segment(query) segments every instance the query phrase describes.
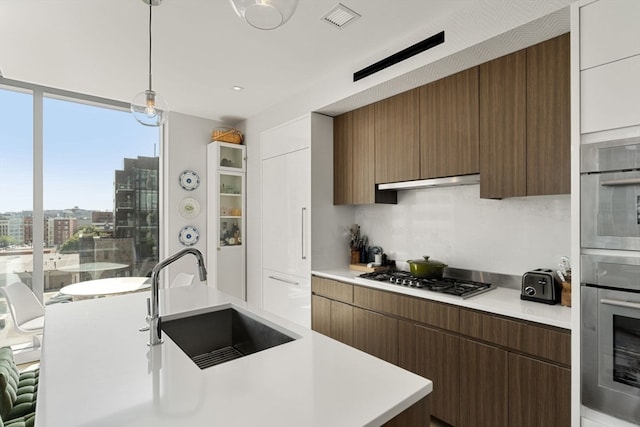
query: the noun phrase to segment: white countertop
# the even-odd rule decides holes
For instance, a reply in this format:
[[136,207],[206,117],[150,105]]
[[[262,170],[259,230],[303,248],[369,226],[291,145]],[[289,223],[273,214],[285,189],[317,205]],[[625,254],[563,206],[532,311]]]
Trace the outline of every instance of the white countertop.
[[389,420],[431,392],[433,386],[430,381],[319,334],[267,313],[247,308],[244,303],[206,286],[198,285],[162,290],[160,313],[165,315],[233,303],[300,337],[294,341],[203,370],[199,369],[167,335],[163,334],[164,343],[149,349],[149,332],[139,332],[138,328],[145,325],[147,292],[47,306],[35,427],[170,426],[275,426],[280,427],[325,426],[377,426]]
[[520,300],[520,291],[510,288],[500,287],[500,283],[493,283],[498,287],[488,292],[465,299],[446,294],[401,286],[357,277],[364,272],[344,268],[329,270],[313,271],[312,274],[318,276],[354,284],[418,297],[514,318],[571,330],[571,308],[559,305],[550,305],[529,301]]

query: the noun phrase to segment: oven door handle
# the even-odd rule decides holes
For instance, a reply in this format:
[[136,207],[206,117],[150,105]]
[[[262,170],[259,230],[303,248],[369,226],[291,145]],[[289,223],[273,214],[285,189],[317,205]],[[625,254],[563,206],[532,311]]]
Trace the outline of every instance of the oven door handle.
[[603,304],[627,308],[637,309],[640,310],[640,303],[629,301],[624,301],[612,299],[604,298],[603,298],[599,301]]
[[615,180],[605,181],[600,184],[603,186],[621,186],[636,185],[640,184],[640,178],[629,178],[625,179],[619,179]]

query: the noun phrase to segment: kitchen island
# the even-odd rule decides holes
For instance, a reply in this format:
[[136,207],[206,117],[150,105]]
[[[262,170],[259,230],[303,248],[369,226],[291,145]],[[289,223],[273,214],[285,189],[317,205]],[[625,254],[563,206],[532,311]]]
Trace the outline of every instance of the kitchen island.
[[193,286],[162,290],[160,296],[160,316],[231,304],[249,311],[297,339],[282,345],[202,370],[164,333],[162,345],[148,347],[149,333],[137,331],[145,322],[147,292],[52,306],[47,307],[35,427],[161,426],[379,426],[418,403],[422,402],[433,388],[430,381],[333,340],[272,315],[250,308],[245,303],[200,284]]

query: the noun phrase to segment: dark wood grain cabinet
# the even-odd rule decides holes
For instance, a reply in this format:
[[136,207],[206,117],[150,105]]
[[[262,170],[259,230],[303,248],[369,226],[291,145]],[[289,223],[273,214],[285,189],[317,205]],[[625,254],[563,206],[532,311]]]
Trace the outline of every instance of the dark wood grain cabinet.
[[379,184],[420,179],[420,173],[419,110],[419,88],[383,100],[374,104],[375,112],[374,120],[375,128],[375,182]]
[[312,329],[313,330],[327,336],[331,336],[331,300],[327,298],[315,295],[312,295],[311,301],[312,303],[312,317],[311,321]]
[[373,104],[343,114],[334,118],[334,205],[349,205],[381,203],[397,203],[397,198],[396,192],[392,191],[381,192],[376,189],[375,173],[374,106]]
[[[452,305],[314,276],[312,280],[312,329],[430,379],[433,383],[433,390],[429,397],[431,414],[452,426],[538,426],[566,427],[570,425],[570,363],[571,359],[570,334],[567,330],[492,314]],[[417,406],[413,411],[414,415],[421,416]]]
[[570,369],[551,364],[516,354],[510,353],[508,362],[509,370],[509,426],[530,427],[544,426],[553,427],[562,427],[569,426],[571,422],[571,373]]
[[460,402],[459,427],[489,426],[494,427],[508,427],[508,403],[509,399],[508,388],[508,351],[462,338],[460,345],[460,362],[459,366],[461,382],[460,387]]
[[479,72],[480,138],[480,197],[485,198],[499,198],[570,193],[570,120],[569,33],[480,65]]
[[570,193],[570,158],[571,154],[570,139],[570,35],[567,33],[531,47],[527,49],[527,196]]
[[570,193],[570,37],[568,33],[530,47],[479,65],[420,87],[335,117],[334,126],[334,204],[397,203],[396,192],[376,191],[376,184],[464,175],[480,173],[480,197],[492,199]]
[[453,335],[434,329],[421,326],[402,320],[399,325],[399,366],[431,380],[435,384],[431,396],[431,414],[450,425],[458,425],[458,415],[460,410],[459,399],[459,387],[460,339]]
[[350,305],[337,301],[332,300],[330,308],[330,332],[329,336],[347,345],[354,346],[354,316],[353,312],[354,308]]
[[394,318],[375,312],[355,307],[353,309],[353,346],[374,356],[393,364],[398,364],[398,320]]
[[479,108],[478,67],[474,67],[421,87],[420,92],[420,178],[423,179],[473,174],[479,173]]

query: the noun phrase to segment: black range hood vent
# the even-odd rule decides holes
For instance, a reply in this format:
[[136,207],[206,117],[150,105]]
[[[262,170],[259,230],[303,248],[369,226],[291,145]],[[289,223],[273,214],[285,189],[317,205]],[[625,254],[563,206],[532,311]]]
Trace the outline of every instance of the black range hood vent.
[[441,30],[441,32],[415,44],[377,62],[358,71],[353,74],[353,81],[355,82],[380,71],[414,56],[438,45],[444,43],[444,38],[445,32]]

